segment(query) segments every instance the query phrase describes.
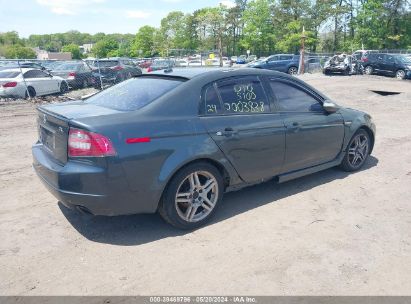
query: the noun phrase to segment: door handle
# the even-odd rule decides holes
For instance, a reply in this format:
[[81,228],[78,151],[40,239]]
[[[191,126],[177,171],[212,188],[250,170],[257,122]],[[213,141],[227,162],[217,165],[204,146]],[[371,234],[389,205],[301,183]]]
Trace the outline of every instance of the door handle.
[[216,134],[218,136],[231,136],[237,133],[234,129],[230,127],[226,127],[223,131],[217,131]]
[[290,129],[295,132],[296,132],[301,128],[301,124],[297,122],[293,122],[289,127],[289,129]]

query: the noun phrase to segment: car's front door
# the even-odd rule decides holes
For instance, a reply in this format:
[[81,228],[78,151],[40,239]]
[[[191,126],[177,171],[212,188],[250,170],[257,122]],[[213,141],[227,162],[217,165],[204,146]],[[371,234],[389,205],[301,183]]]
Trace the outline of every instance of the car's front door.
[[269,178],[278,174],[283,166],[285,147],[285,129],[281,114],[271,112],[271,100],[268,98],[262,83],[258,77],[240,77],[211,84],[204,89],[202,106],[203,114],[200,118],[204,124],[209,134],[235,168],[244,181],[253,182]]
[[279,69],[279,56],[277,55],[275,56],[269,57],[267,60],[267,68],[271,70],[275,70],[278,71]]
[[283,116],[285,127],[286,125],[286,149],[284,166],[282,170],[283,173],[314,166],[334,160],[341,151],[344,137],[344,121],[342,115],[338,113],[329,114],[323,109],[320,97],[298,83],[293,81],[282,79],[272,78],[269,81],[272,92],[276,97],[278,107]]
[[387,74],[394,74],[396,70],[395,64],[396,65],[394,56],[386,54],[384,59],[381,63],[381,71]]

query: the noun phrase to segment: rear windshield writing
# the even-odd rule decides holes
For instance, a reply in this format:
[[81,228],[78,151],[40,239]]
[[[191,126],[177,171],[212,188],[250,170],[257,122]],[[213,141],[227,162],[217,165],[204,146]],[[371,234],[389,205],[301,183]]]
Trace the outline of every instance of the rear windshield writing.
[[239,114],[244,113],[262,113],[269,112],[269,105],[266,98],[262,87],[260,81],[252,81],[248,80],[247,82],[239,83],[229,83],[217,86],[223,102],[224,109],[226,113],[234,113]]
[[183,82],[179,80],[155,78],[143,78],[130,79],[107,89],[89,98],[85,101],[86,103],[93,104],[121,111],[129,111],[138,110],[169,91],[173,89]]

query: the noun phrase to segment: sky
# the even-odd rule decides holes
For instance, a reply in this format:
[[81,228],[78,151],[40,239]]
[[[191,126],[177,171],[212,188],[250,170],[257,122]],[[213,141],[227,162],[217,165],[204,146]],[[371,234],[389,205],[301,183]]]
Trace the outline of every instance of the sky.
[[0,32],[17,31],[21,37],[27,37],[31,34],[44,34],[62,32],[73,30],[94,34],[98,32],[111,33],[130,33],[135,34],[141,26],[148,25],[158,27],[162,18],[172,11],[178,10],[186,13],[190,13],[199,8],[216,6],[221,3],[228,6],[233,5],[233,0],[13,0],[0,0]]

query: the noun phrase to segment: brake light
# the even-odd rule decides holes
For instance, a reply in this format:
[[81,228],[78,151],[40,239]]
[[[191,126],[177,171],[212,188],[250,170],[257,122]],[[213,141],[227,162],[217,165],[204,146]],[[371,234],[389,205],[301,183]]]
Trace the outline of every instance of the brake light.
[[68,157],[97,157],[112,156],[116,154],[116,152],[109,138],[97,133],[90,132],[83,130],[74,128],[70,128],[68,140]]
[[68,79],[74,79],[76,75],[76,73],[74,72],[70,72],[68,75]]
[[362,58],[362,62],[368,62],[368,58],[367,57],[363,57],[365,58]]
[[153,70],[151,66],[149,68],[148,66],[147,72],[152,72]]
[[141,138],[127,138],[126,141],[127,144],[142,143],[146,143],[151,142],[151,138],[149,137],[143,137]]
[[2,85],[2,86],[6,88],[9,87],[16,87],[17,86],[17,82],[9,82]]
[[116,66],[112,68],[113,70],[118,71],[123,70],[123,67],[119,66]]

